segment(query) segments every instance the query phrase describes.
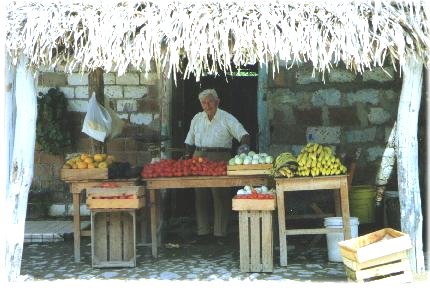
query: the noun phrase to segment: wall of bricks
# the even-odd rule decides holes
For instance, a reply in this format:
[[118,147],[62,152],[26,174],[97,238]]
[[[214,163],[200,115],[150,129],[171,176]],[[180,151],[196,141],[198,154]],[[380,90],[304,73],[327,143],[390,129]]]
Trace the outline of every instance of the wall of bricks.
[[[136,71],[131,71],[121,76],[114,72],[104,73],[104,93],[109,105],[125,123],[122,135],[106,142],[106,153],[114,155],[117,161],[128,162],[133,166],[142,166],[150,161],[153,155],[150,151],[160,135],[160,122],[159,89],[160,81],[156,73],[147,74]],[[71,115],[70,124],[73,140],[72,152],[91,152],[91,138],[81,131],[89,100],[88,89],[88,74],[75,73],[65,74],[59,70],[43,69],[38,73],[38,92],[46,93],[51,87],[56,87],[63,92],[68,100],[68,109]],[[71,199],[67,194],[68,186],[60,180],[59,175],[66,154],[59,156],[55,156],[42,152],[37,146],[35,155],[35,169],[32,190],[42,191],[47,190],[53,202],[71,204]]]
[[398,105],[401,89],[401,80],[398,73],[391,66],[366,72],[357,75],[342,67],[335,67],[329,72],[324,75],[325,83],[322,75],[313,71],[310,63],[287,70],[283,69],[273,77],[269,75],[267,95],[268,107],[268,116],[270,120],[270,152],[276,155],[284,151],[291,151],[295,154],[299,153],[302,147],[309,141],[336,146],[337,153],[344,152],[352,155],[358,147],[362,147],[362,153],[354,183],[359,184],[373,184],[376,172],[384,151],[385,145],[396,118]]

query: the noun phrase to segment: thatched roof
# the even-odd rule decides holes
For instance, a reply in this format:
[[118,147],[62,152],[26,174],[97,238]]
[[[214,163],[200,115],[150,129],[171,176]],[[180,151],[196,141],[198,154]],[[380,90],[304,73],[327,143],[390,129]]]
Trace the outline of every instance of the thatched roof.
[[[64,63],[68,72],[76,68],[87,70],[101,67],[108,71],[125,72],[130,65],[137,68],[148,68],[152,59],[162,68],[175,71],[184,70],[186,76],[191,72],[198,76],[205,72],[212,73],[222,70],[229,70],[231,61],[237,65],[274,62],[275,66],[282,59],[287,65],[310,60],[318,71],[324,71],[341,61],[349,68],[357,72],[383,64],[385,60],[402,65],[409,54],[415,54],[425,65],[429,65],[430,37],[428,18],[429,12],[424,0],[384,1],[357,0],[301,1],[207,1],[203,0],[187,1],[67,1],[52,0],[48,1],[22,1],[10,2],[7,6],[7,50],[15,59],[21,52],[30,57],[32,66],[49,65]],[[186,59],[186,67],[182,68],[182,61]]]

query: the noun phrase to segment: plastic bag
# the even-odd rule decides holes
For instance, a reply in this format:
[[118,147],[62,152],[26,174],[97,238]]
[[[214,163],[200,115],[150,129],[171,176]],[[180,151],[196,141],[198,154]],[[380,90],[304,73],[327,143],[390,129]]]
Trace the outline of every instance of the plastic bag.
[[111,139],[112,139],[118,136],[122,133],[123,128],[125,124],[125,122],[120,118],[119,117],[117,113],[108,106],[105,106],[106,109],[110,115],[112,122],[110,135],[109,133],[108,138]]
[[82,131],[91,137],[99,141],[104,142],[105,138],[111,133],[112,127],[112,120],[110,115],[108,111],[102,106],[98,103],[95,97],[95,93],[93,93],[89,101],[86,115],[84,119]]

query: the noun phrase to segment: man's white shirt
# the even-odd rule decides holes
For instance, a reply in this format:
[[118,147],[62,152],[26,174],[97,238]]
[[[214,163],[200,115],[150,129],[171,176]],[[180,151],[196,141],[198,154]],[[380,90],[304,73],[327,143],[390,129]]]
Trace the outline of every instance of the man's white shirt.
[[232,139],[234,138],[239,141],[242,137],[248,133],[240,122],[231,114],[219,108],[218,108],[211,122],[204,111],[197,113],[193,118],[191,122],[189,131],[185,140],[185,143],[189,145],[194,145],[198,147],[213,147],[232,148]]

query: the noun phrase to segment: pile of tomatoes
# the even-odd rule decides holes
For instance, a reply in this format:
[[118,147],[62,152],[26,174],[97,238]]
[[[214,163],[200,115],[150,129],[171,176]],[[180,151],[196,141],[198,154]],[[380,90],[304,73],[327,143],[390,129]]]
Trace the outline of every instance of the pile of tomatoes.
[[223,161],[210,161],[206,158],[200,157],[194,157],[190,159],[178,160],[165,159],[158,162],[153,163],[145,165],[141,172],[141,176],[144,178],[169,177],[196,176],[217,176],[226,175],[227,167],[227,162]]
[[274,195],[270,194],[264,194],[253,193],[249,194],[235,195],[234,199],[273,199],[275,198]]

